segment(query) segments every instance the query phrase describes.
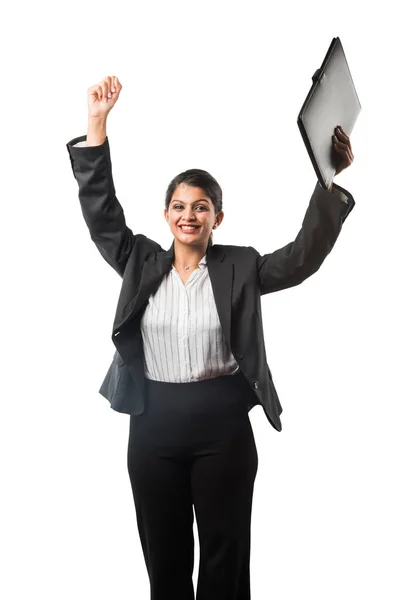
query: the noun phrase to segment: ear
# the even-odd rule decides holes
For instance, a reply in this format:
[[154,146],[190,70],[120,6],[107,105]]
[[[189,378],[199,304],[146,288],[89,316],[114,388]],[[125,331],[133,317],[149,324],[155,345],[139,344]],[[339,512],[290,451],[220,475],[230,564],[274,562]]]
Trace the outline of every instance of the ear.
[[217,216],[216,219],[216,224],[219,225],[222,223],[224,216],[224,212],[222,211],[220,211]]
[[164,216],[167,222],[169,223],[169,217],[167,209],[164,209]]

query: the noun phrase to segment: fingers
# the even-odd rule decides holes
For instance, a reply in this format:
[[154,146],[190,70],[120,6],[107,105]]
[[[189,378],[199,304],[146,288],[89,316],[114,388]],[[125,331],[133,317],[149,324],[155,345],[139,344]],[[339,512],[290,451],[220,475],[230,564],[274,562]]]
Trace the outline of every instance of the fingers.
[[349,136],[344,132],[340,125],[335,130],[336,135],[333,136],[333,144],[335,149],[345,160],[347,164],[351,164],[354,159],[354,155],[353,154]]
[[342,127],[340,125],[336,127],[336,131],[345,139],[350,142],[350,138],[349,137],[345,132]]
[[334,139],[333,144],[336,151],[340,154],[347,156],[351,159],[353,159],[354,158],[351,151],[349,147],[346,143],[340,142],[334,135]]
[[101,87],[102,93],[102,97],[99,99],[105,101],[106,103],[108,96],[109,90],[111,86],[111,78],[112,77],[108,76],[103,79],[103,80],[100,85]]
[[95,96],[101,102],[108,102],[108,100],[112,98],[114,93],[118,94],[122,88],[122,86],[116,76],[106,76],[101,82],[89,88],[88,93]]
[[116,76],[113,76],[112,79],[112,85],[111,92],[114,93],[119,93],[122,88],[122,84],[121,84]]
[[[348,148],[350,155],[354,158],[353,154],[350,140],[349,136],[345,133],[341,126],[338,126],[335,130],[335,131],[337,135],[337,139],[340,147],[343,147],[343,144]],[[342,145],[340,145],[341,142]]]

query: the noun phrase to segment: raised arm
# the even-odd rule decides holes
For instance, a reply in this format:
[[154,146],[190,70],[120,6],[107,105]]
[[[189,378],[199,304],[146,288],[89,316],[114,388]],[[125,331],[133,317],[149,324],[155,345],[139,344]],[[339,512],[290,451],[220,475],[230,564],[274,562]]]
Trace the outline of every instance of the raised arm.
[[[98,84],[88,89],[88,124],[87,135],[72,139],[67,145],[74,176],[78,182],[79,190],[78,194],[83,215],[92,239],[102,256],[118,273],[122,278],[127,262],[138,237],[126,224],[123,209],[116,196],[113,180],[109,143],[106,132],[106,123],[108,114],[118,99],[122,86],[116,77],[106,77]],[[154,242],[155,250],[158,245]]]
[[326,190],[317,182],[302,223],[302,226],[294,241],[271,253],[258,256],[257,263],[261,295],[288,288],[297,285],[316,272],[332,249],[338,237],[345,220],[356,203],[351,194],[343,188],[333,183],[332,191]]
[[[348,191],[333,182],[327,191],[317,182],[301,227],[294,241],[271,253],[262,256],[258,252],[257,263],[260,289],[261,295],[277,291],[297,285],[317,271],[334,246],[345,220],[354,207],[355,202],[352,196]],[[336,166],[336,175],[351,165],[354,159],[350,138],[341,126],[336,126],[332,141]]]

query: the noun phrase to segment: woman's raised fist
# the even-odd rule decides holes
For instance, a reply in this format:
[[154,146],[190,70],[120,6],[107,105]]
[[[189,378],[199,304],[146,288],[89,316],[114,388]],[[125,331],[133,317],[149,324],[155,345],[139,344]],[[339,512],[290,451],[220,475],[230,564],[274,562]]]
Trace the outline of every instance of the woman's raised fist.
[[88,105],[89,117],[102,117],[106,118],[108,114],[115,104],[119,97],[122,86],[116,76],[106,76],[102,81],[88,89]]

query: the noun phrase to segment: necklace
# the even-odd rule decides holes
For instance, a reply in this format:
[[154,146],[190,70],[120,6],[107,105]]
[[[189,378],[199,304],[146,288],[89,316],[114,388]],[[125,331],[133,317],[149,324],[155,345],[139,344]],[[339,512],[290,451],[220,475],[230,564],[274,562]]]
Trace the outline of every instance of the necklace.
[[[189,271],[190,268],[196,266],[196,268],[200,266],[198,264],[196,265],[187,265],[182,267],[184,271],[187,271],[185,272]],[[177,267],[174,264],[175,268]]]

